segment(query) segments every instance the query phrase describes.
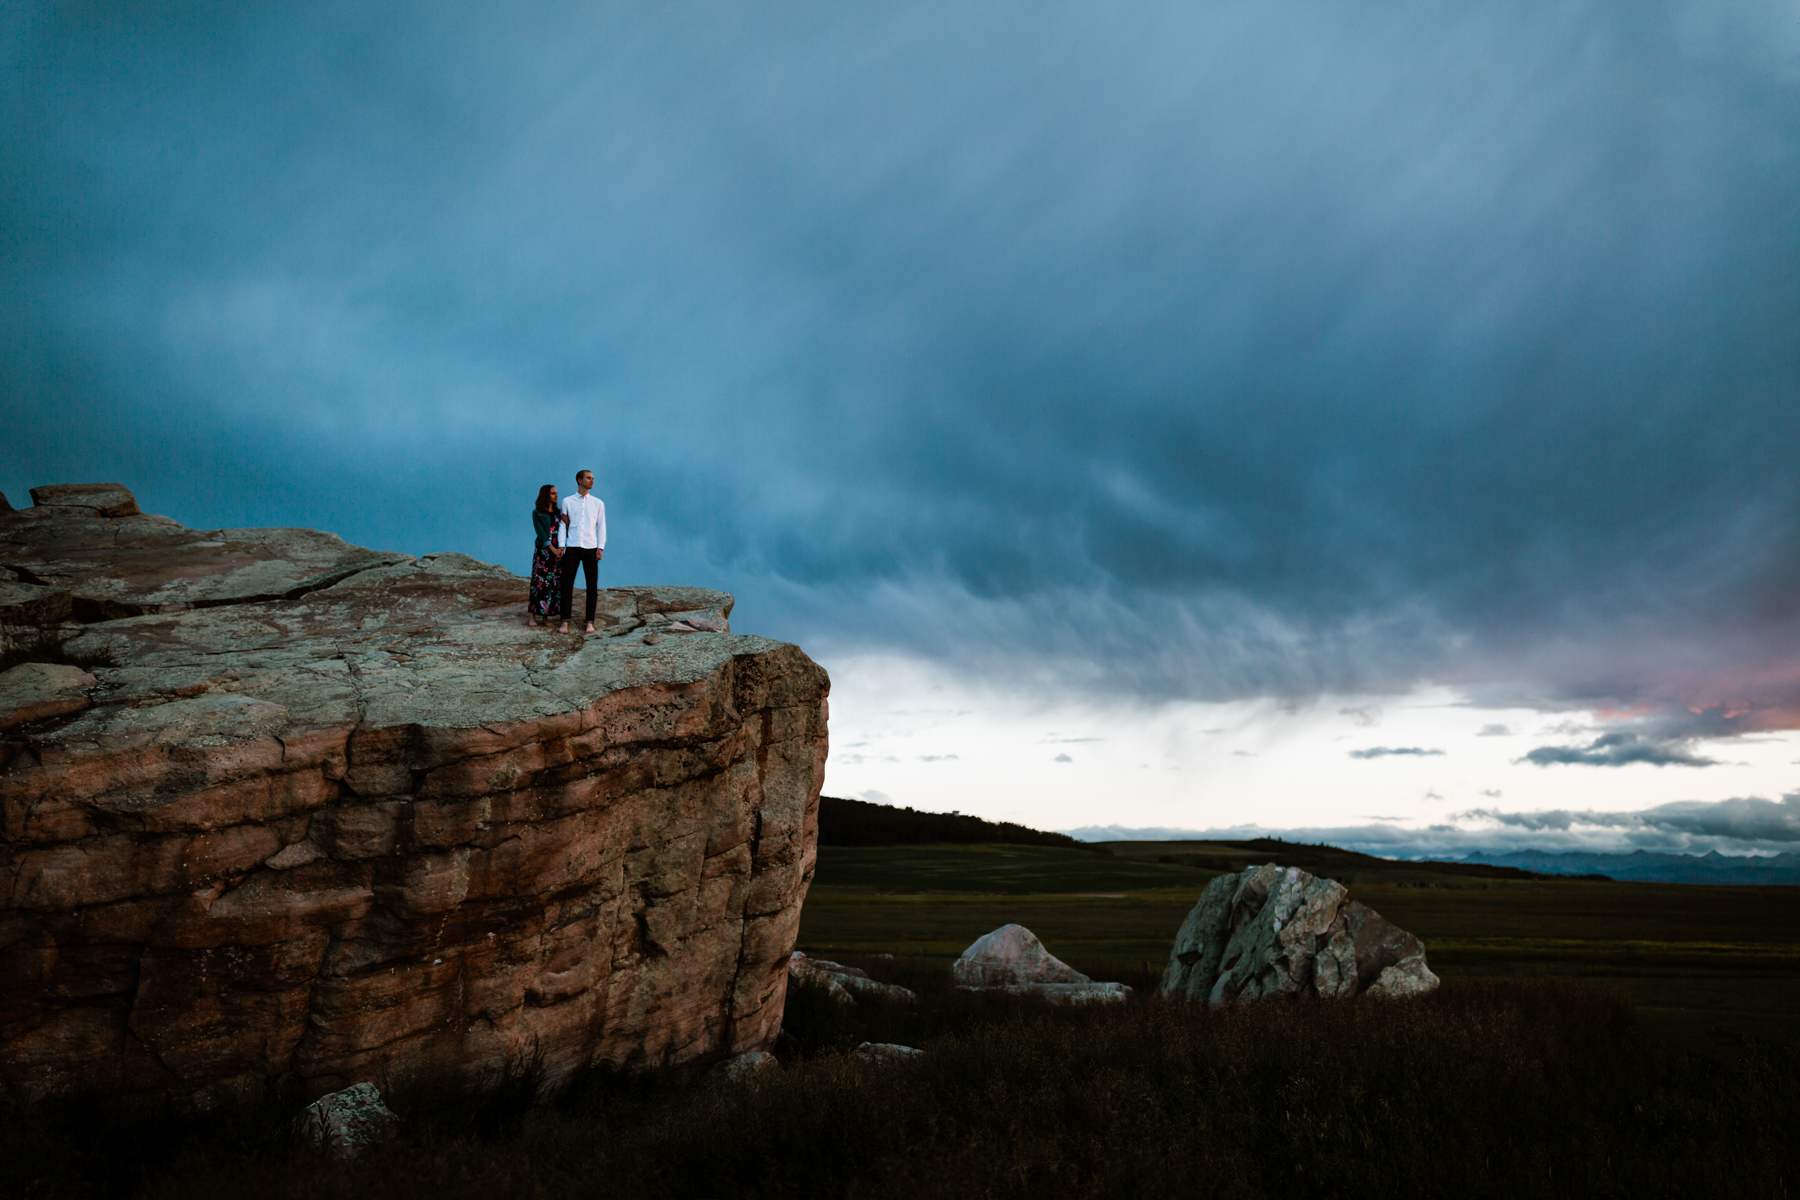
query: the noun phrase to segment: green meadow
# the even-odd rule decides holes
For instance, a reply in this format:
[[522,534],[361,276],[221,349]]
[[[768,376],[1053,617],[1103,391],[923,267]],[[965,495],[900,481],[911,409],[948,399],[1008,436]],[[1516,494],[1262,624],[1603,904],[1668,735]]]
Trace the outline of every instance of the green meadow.
[[1344,882],[1356,897],[1426,941],[1429,963],[1448,985],[1528,978],[1588,985],[1626,1000],[1650,1026],[1675,1037],[1713,1041],[1741,1034],[1800,1039],[1800,888],[1665,885],[1530,876],[1503,868],[1390,862],[1329,847],[1261,843],[1123,842],[1094,847],[943,845],[822,848],[800,935],[800,947],[810,953],[853,962],[888,953],[909,970],[944,969],[977,936],[1008,921],[1028,926],[1061,958],[1094,977],[1154,987],[1177,927],[1209,879],[1222,872],[1269,860],[1302,867]]

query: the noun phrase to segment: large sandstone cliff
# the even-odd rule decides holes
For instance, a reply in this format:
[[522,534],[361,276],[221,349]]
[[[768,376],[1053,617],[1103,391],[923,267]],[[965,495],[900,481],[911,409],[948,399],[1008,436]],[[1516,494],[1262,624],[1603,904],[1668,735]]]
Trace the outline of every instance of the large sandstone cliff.
[[0,1090],[26,1098],[91,1090],[199,1102],[276,1090],[312,1094],[364,1079],[387,1088],[427,1074],[475,1080],[537,1056],[553,1080],[588,1065],[651,1066],[764,1047],[779,1030],[788,961],[814,862],[817,801],[826,749],[826,674],[794,646],[728,632],[729,595],[688,588],[612,589],[602,595],[602,635],[584,641],[523,626],[523,580],[465,556],[379,554],[312,530],[195,530],[140,512],[129,492],[111,484],[33,489],[34,506],[0,516],[0,720]]

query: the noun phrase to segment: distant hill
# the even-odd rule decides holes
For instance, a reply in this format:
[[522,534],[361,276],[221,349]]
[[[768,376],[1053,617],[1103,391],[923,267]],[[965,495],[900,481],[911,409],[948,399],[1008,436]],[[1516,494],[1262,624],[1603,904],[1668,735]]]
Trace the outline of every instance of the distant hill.
[[1752,885],[1800,885],[1800,853],[1792,852],[1758,857],[1727,855],[1715,851],[1702,855],[1639,851],[1630,853],[1524,850],[1516,851],[1478,851],[1462,856],[1460,861],[1512,867],[1548,875],[1603,875],[1622,881]]
[[1277,862],[1347,881],[1353,871],[1381,868],[1380,877],[1546,878],[1573,877],[1631,882],[1736,885],[1800,885],[1800,851],[1757,857],[1720,854],[1692,855],[1639,851],[1631,853],[1526,850],[1474,852],[1441,858],[1382,858],[1326,844],[1288,841],[1274,837],[1225,840],[1180,838],[1098,841],[1108,830],[1097,827],[1073,831],[1075,835],[1044,831],[1009,822],[994,822],[961,813],[939,813],[829,796],[821,797],[820,846],[880,846],[934,844],[1003,844],[1068,847],[1209,871],[1230,872],[1263,862]]
[[1070,847],[1091,849],[1065,834],[1042,831],[1009,822],[993,822],[960,813],[935,813],[838,797],[820,797],[819,844],[823,846],[867,846],[948,843],[990,843]]

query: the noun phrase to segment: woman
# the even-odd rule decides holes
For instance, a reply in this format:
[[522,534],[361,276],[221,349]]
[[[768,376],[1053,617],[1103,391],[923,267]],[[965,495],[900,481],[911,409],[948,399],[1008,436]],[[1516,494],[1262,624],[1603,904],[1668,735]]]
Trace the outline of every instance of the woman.
[[527,625],[547,626],[560,612],[560,590],[559,581],[560,561],[563,553],[562,518],[559,512],[557,488],[551,484],[544,484],[540,488],[532,515],[535,539],[530,579]]

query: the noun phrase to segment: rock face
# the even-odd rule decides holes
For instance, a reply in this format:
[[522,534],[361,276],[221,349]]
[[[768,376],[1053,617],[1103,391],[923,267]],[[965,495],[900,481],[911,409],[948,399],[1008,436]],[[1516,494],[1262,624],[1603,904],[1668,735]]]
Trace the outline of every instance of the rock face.
[[1350,896],[1341,884],[1292,867],[1265,865],[1212,879],[1178,932],[1160,988],[1162,995],[1222,1004],[1279,995],[1315,995],[1320,997],[1403,996],[1432,991],[1440,981],[1427,967],[1423,943]]
[[1132,990],[1119,982],[1097,982],[1054,957],[1030,930],[1019,924],[1007,924],[982,936],[969,946],[952,966],[953,977],[959,986],[973,990],[997,990],[1015,994],[1033,995],[1057,1003],[1117,1002],[1127,998]]
[[161,1099],[322,1092],[368,1080],[387,1090],[421,1074],[480,1079],[537,1056],[551,1082],[587,1065],[647,1066],[763,1049],[779,1031],[789,958],[815,857],[817,800],[826,750],[826,674],[794,646],[728,632],[729,595],[689,588],[615,588],[602,593],[601,635],[583,640],[524,626],[525,581],[464,556],[379,554],[312,530],[195,530],[140,512],[117,484],[34,488],[35,507],[0,514],[0,649],[12,667],[0,676],[0,1090],[27,1098],[91,1090]]

